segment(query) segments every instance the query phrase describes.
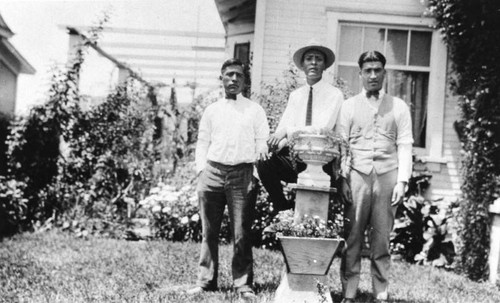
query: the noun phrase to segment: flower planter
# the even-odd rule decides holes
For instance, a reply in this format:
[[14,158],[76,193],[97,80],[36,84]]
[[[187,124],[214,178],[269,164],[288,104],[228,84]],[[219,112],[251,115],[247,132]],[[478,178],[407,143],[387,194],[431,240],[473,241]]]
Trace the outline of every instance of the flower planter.
[[297,153],[299,158],[307,164],[306,170],[300,173],[298,177],[298,184],[310,186],[328,187],[330,183],[330,178],[327,174],[323,172],[322,166],[326,164],[339,156],[339,144],[334,141],[329,137],[325,135],[305,134],[299,134],[294,140],[293,150]]
[[294,148],[298,155],[305,163],[310,164],[319,164],[323,165],[333,160],[334,158],[339,156],[338,148],[338,144],[332,143],[328,137],[324,135],[306,134],[300,134],[295,141]]
[[281,244],[282,250],[287,268],[288,273],[298,274],[319,275],[326,275],[332,262],[339,245],[344,240],[339,238],[314,238],[298,237],[278,236],[279,240]]

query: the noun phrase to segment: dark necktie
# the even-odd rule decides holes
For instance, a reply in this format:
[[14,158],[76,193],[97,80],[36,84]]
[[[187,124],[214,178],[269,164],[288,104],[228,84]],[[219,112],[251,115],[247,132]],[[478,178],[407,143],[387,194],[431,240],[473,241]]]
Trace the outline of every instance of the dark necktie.
[[310,126],[312,122],[312,107],[313,99],[313,89],[314,88],[310,87],[309,95],[308,99],[306,115],[306,126]]
[[225,97],[226,99],[231,100],[236,100],[236,95],[230,94],[226,94]]
[[374,96],[377,100],[379,97],[379,91],[368,91],[366,92],[366,96],[369,100],[370,98],[370,97]]

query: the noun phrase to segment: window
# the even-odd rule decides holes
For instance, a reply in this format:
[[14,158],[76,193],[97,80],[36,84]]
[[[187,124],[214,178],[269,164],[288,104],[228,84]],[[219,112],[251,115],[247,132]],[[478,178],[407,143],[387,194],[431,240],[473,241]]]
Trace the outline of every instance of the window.
[[410,108],[412,116],[414,147],[426,148],[427,112],[428,104],[431,54],[432,31],[423,29],[394,26],[371,25],[343,22],[339,26],[340,33],[339,37],[338,64],[338,76],[347,82],[353,92],[359,92],[362,88],[362,84],[358,76],[359,72],[357,61],[360,54],[368,50],[377,50],[384,54],[387,60],[386,67],[387,73],[384,87],[385,91],[406,101]]
[[250,47],[250,43],[236,43],[234,47],[234,58],[236,58],[238,59],[245,64],[247,64],[249,63]]

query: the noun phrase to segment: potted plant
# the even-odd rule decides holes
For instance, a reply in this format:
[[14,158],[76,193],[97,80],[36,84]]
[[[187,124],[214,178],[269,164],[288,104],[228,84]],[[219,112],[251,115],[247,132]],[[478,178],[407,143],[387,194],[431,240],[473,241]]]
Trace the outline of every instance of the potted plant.
[[[279,213],[271,227],[280,242],[288,272],[296,274],[326,275],[331,264],[335,253],[343,241],[339,235],[340,231],[339,224],[330,220],[326,221],[317,216],[304,215],[298,221],[293,210],[287,210]],[[340,219],[340,214],[337,218]]]

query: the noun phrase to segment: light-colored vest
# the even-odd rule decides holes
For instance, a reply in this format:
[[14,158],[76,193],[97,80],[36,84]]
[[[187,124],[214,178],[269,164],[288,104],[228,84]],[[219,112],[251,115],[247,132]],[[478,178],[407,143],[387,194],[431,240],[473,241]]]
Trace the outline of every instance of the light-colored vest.
[[394,98],[388,95],[384,95],[378,110],[369,105],[363,94],[360,94],[353,97],[355,104],[355,111],[351,124],[349,136],[349,142],[352,155],[351,163],[352,168],[364,174],[369,174],[374,169],[377,174],[382,174],[398,168],[397,147],[397,127],[393,109],[394,105]]

